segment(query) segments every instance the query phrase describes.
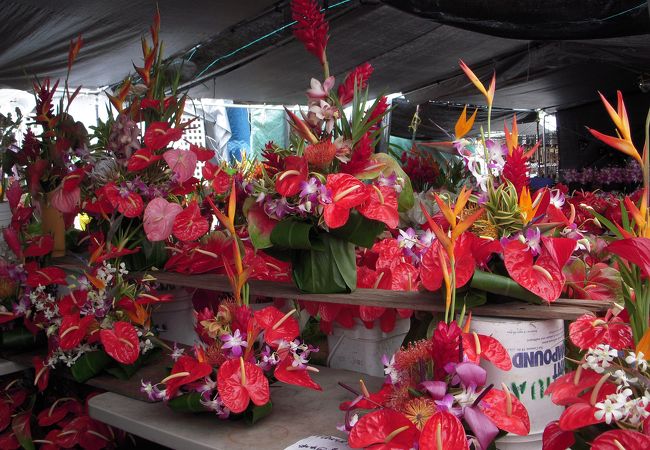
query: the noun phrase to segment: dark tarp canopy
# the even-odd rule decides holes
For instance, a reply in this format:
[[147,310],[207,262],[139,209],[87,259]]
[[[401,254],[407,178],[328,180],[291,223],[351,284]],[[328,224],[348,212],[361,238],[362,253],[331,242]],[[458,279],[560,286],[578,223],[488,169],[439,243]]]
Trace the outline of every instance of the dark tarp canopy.
[[[496,68],[498,90],[495,105],[506,108],[535,109],[539,108],[562,109],[595,101],[597,88],[610,95],[618,88],[628,92],[637,90],[639,76],[650,73],[650,44],[646,4],[623,0],[586,0],[581,2],[518,0],[462,2],[455,0],[390,0],[408,13],[374,0],[323,1],[331,21],[331,37],[327,55],[338,79],[357,65],[368,60],[376,69],[371,83],[373,95],[402,91],[413,104],[428,101],[479,104],[484,103],[458,68],[458,58],[462,58],[486,80]],[[317,61],[291,37],[289,0],[234,1],[230,0],[159,0],[166,53],[185,63],[188,75],[186,86],[194,96],[229,98],[243,102],[304,103],[309,77],[321,77]],[[61,77],[65,69],[68,41],[82,33],[87,44],[81,52],[70,83],[92,88],[115,84],[131,71],[131,61],[140,62],[139,37],[147,31],[156,3],[149,0],[65,0],[3,0],[0,16],[0,86],[23,88],[29,86],[29,75]]]

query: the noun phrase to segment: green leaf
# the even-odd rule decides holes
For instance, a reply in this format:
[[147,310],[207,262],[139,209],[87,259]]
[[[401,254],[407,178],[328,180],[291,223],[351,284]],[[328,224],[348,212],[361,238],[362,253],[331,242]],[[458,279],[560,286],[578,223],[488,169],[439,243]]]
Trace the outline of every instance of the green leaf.
[[195,413],[204,412],[208,410],[201,404],[201,394],[196,392],[191,393],[182,395],[169,400],[168,405],[173,411],[181,413]]
[[82,383],[99,374],[111,363],[112,359],[102,350],[96,350],[98,351],[89,352],[82,355],[70,369],[72,375],[77,382]]
[[264,405],[258,406],[251,402],[248,408],[244,413],[245,420],[250,424],[254,424],[263,418],[269,415],[272,411],[272,402],[270,401]]
[[0,331],[0,348],[7,350],[27,350],[38,346],[44,343],[44,337],[42,333],[34,335],[22,325],[20,325],[15,328],[10,330],[4,330]]
[[466,311],[470,311],[472,308],[477,307],[483,305],[487,302],[487,292],[485,291],[474,289],[470,289],[464,292],[458,292],[457,294],[456,309],[459,311],[465,307]]
[[36,449],[32,440],[31,429],[30,423],[32,412],[31,410],[27,410],[13,417],[11,424],[12,430],[15,434],[16,438],[24,450],[33,450]]
[[106,371],[115,377],[122,380],[128,380],[142,367],[148,363],[157,359],[162,354],[162,348],[156,347],[143,355],[141,354],[134,364],[127,365],[116,362],[115,366],[106,369]]
[[312,243],[310,237],[313,228],[311,224],[291,218],[280,221],[270,234],[270,239],[273,245],[283,248],[307,250],[312,249]]
[[531,303],[538,304],[545,303],[542,299],[521,286],[511,278],[493,273],[485,272],[477,269],[474,274],[470,284],[471,288],[480,290],[503,296],[526,301]]
[[354,245],[345,240],[323,233],[317,239],[323,250],[315,248],[311,250],[297,250],[293,252],[292,263],[292,277],[297,287],[303,292],[316,293],[348,293],[356,288],[356,258]]
[[381,222],[369,219],[360,214],[357,210],[352,210],[349,218],[344,226],[330,231],[331,234],[361,247],[370,248],[374,245],[376,238],[385,230],[385,225]]

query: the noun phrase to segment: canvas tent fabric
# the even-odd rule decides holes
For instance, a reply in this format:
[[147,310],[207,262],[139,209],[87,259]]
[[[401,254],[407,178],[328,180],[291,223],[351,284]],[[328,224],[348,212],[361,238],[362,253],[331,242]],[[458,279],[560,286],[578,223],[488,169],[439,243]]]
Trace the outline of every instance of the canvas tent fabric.
[[[371,95],[402,91],[413,104],[429,101],[481,104],[481,99],[457,66],[460,57],[486,79],[496,70],[498,91],[496,105],[505,108],[562,110],[597,100],[597,88],[610,95],[618,88],[625,92],[636,91],[639,77],[650,72],[650,39],[645,2],[626,0],[588,0],[590,8],[579,2],[525,0],[536,7],[527,11],[519,0],[465,2],[424,0],[387,1],[407,11],[373,0],[322,1],[331,20],[331,37],[328,52],[336,77],[340,79],[361,62],[369,61],[375,68]],[[194,0],[190,2],[159,0],[162,23],[161,35],[167,54],[182,61],[187,73],[186,86],[194,97],[229,98],[240,102],[293,104],[304,103],[309,78],[320,74],[317,61],[291,36],[289,0],[243,2],[230,0]],[[69,40],[82,33],[85,43],[70,83],[92,88],[114,85],[131,71],[131,61],[139,62],[139,39],[147,30],[156,4],[147,0],[67,0],[4,0],[0,15],[0,87],[26,88],[31,84],[27,74],[64,76]],[[439,8],[433,14],[421,5]]]

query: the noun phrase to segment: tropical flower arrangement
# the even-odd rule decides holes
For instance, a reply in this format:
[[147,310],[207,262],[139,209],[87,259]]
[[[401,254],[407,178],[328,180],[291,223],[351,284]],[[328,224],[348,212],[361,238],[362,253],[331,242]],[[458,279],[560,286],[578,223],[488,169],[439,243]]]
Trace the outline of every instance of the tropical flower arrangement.
[[310,354],[319,350],[298,339],[300,332],[298,322],[294,316],[295,309],[285,313],[272,306],[254,311],[249,304],[248,269],[244,269],[241,253],[241,242],[234,228],[236,193],[232,190],[229,201],[229,214],[224,214],[213,204],[213,210],[227,231],[234,255],[234,267],[224,258],[224,264],[233,288],[233,297],[223,298],[217,308],[206,308],[196,312],[196,331],[201,343],[193,347],[193,356],[184,354],[184,350],[176,350],[172,356],[175,361],[170,374],[159,383],[142,382],[142,391],[152,401],[165,401],[172,409],[182,412],[212,412],[222,419],[242,415],[253,423],[270,413],[272,407],[269,383],[277,381],[321,391],[320,386],[311,379],[310,372],[319,372],[316,368],[308,365]]
[[[169,295],[159,295],[151,286],[148,279],[132,281],[127,278],[128,272],[124,263],[108,259],[112,256],[103,252],[100,246],[91,257],[90,268],[77,275],[67,275],[61,268],[51,267],[27,269],[26,291],[14,309],[29,318],[31,328],[35,331],[43,330],[48,340],[47,355],[35,358],[36,382],[41,390],[46,386],[50,371],[60,366],[68,367],[75,380],[82,382],[97,375],[105,370],[118,378],[127,379],[145,362],[156,356],[158,343],[150,319],[151,310],[154,305],[170,300]],[[65,288],[57,290],[57,286]]]
[[634,188],[643,182],[643,174],[640,166],[635,162],[631,162],[624,166],[610,166],[599,168],[567,169],[562,172],[562,178],[565,183],[571,184],[575,183],[583,187],[588,186],[592,188],[608,189],[617,188]]
[[[399,221],[398,211],[412,207],[413,197],[410,182],[395,159],[386,154],[373,154],[380,132],[380,123],[387,110],[387,98],[381,97],[369,105],[366,85],[373,69],[367,62],[353,70],[335,90],[335,77],[330,75],[326,52],[329,26],[317,3],[310,1],[292,1],[293,18],[297,21],[293,33],[321,63],[324,73],[324,82],[312,78],[308,92],[308,111],[299,116],[287,110],[292,131],[291,146],[285,149],[270,144],[264,152],[264,174],[244,188],[251,197],[245,207],[252,243],[259,249],[285,250],[292,263],[292,278],[299,290],[313,292],[351,292],[357,284],[354,260],[354,245],[370,248],[386,227],[395,230]],[[346,106],[351,108],[351,114],[344,113]]]
[[[199,199],[203,187],[199,179],[194,176],[198,162],[206,162],[214,156],[214,152],[191,144],[188,150],[174,148],[182,139],[184,130],[192,122],[183,118],[186,97],[177,94],[178,78],[170,78],[167,64],[163,62],[162,44],[159,40],[160,16],[156,13],[151,29],[151,43],[143,37],[143,67],[136,66],[137,77],[127,78],[115,94],[108,97],[117,114],[112,112],[107,122],[98,124],[94,136],[99,141],[86,160],[90,163],[87,169],[89,182],[84,184],[84,201],[83,210],[93,218],[87,226],[88,231],[100,234],[106,245],[134,251],[125,261],[131,269],[143,270],[153,267],[162,268],[168,256],[165,247],[172,241],[178,243],[195,241],[209,231],[211,218]],[[203,170],[203,174],[216,194],[224,194],[230,187],[230,175],[208,163]]]
[[[361,380],[360,392],[346,385],[341,385],[356,395],[355,400],[341,403],[340,408],[346,412],[343,430],[349,433],[348,444],[353,448],[429,449],[440,450],[445,448],[464,449],[473,444],[474,448],[487,449],[501,431],[527,436],[530,430],[529,418],[525,407],[504,385],[501,390],[486,384],[486,371],[478,364],[483,358],[503,370],[510,370],[512,363],[507,352],[498,341],[491,337],[463,331],[456,322],[446,323],[440,322],[430,339],[413,342],[389,358],[384,356],[386,379],[380,391],[371,394]],[[357,411],[370,411],[360,417]]]
[[94,420],[88,415],[87,402],[94,394],[79,396],[69,393],[70,389],[49,390],[43,393],[35,392],[31,379],[13,376],[3,379],[0,383],[0,448],[7,450],[16,450],[22,448],[34,448],[37,444],[42,449],[47,450],[63,448],[81,448],[85,450],[127,448],[132,447],[126,433]]

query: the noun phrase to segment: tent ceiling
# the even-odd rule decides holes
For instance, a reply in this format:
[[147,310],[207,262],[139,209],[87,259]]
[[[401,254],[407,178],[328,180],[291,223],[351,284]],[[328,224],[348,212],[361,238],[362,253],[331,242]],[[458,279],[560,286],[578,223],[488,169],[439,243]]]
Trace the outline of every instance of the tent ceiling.
[[[543,108],[560,109],[594,101],[597,88],[609,94],[617,88],[627,91],[636,90],[638,75],[650,73],[650,34],[641,34],[646,24],[639,8],[608,21],[602,18],[623,12],[631,0],[588,0],[603,5],[597,12],[600,18],[584,19],[590,36],[619,36],[626,32],[619,26],[621,20],[629,19],[629,37],[612,37],[592,40],[538,41],[539,35],[523,33],[536,17],[553,18],[553,13],[525,15],[514,4],[520,0],[511,0],[510,16],[500,16],[494,2],[480,1],[485,10],[474,10],[470,2],[434,0],[411,0],[400,3],[408,11],[415,4],[435,4],[449,9],[439,21],[480,31],[496,32],[467,24],[477,20],[475,14],[484,14],[488,25],[500,24],[495,30],[511,30],[501,37],[458,28],[404,12],[373,0],[352,0],[329,11],[332,32],[328,50],[331,66],[339,79],[359,63],[370,61],[376,69],[371,84],[374,93],[402,91],[413,104],[430,100],[480,104],[482,100],[457,67],[461,57],[486,79],[497,69],[497,106],[527,109]],[[230,0],[197,0],[190,2],[158,0],[162,21],[162,37],[167,55],[187,55],[186,51],[201,42],[193,62],[204,78],[192,85],[193,96],[232,98],[239,101],[277,103],[303,103],[309,78],[321,75],[317,61],[292,39],[289,28],[275,32],[290,21],[287,0],[234,1]],[[151,0],[69,0],[65,2],[50,0],[4,0],[0,16],[0,85],[19,88],[29,87],[29,74],[60,76],[64,74],[69,40],[82,33],[86,42],[70,83],[93,87],[115,84],[128,73],[140,54],[139,37],[147,31],[155,6]],[[553,0],[543,4],[549,6],[573,3]],[[457,23],[464,11],[468,23]],[[587,10],[572,8],[573,15]],[[253,43],[270,32],[270,36]]]

